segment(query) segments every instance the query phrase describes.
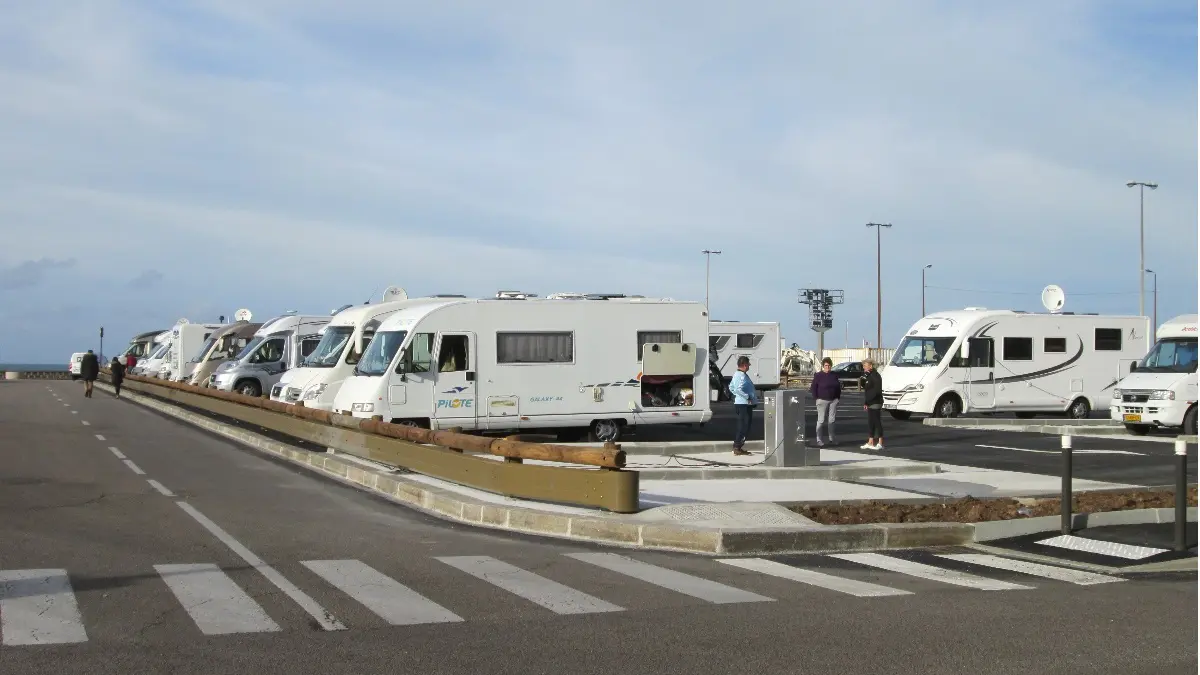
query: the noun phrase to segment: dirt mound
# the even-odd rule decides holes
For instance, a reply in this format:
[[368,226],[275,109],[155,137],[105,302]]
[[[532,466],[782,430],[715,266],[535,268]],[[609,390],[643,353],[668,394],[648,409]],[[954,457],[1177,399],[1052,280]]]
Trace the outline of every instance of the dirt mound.
[[[790,509],[819,523],[833,525],[881,523],[955,522],[968,523],[1060,515],[1060,498],[1018,500],[1009,498],[983,499],[967,498],[939,503],[911,504],[873,501],[855,504],[831,505],[790,505]],[[1095,492],[1081,493],[1074,496],[1072,510],[1076,513],[1087,513],[1154,508],[1174,508],[1174,491],[1163,491]],[[1188,489],[1188,505],[1197,506],[1197,488],[1193,486]]]

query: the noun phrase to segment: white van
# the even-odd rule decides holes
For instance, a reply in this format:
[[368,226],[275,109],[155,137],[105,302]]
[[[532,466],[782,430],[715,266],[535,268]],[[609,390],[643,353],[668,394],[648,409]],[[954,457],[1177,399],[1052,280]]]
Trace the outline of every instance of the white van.
[[1108,411],[1111,399],[1110,388],[1117,382],[1122,363],[1138,359],[1149,348],[1149,318],[1066,313],[1037,313],[969,308],[926,316],[911,327],[886,368],[881,369],[884,406],[896,419],[905,419],[915,413],[951,418],[965,412],[999,413],[1008,411],[1025,418],[1039,413],[1064,414],[1074,418],[1088,418],[1093,410]]
[[781,359],[779,322],[755,322],[711,321],[709,328],[709,357],[717,366],[721,373],[723,385],[727,386],[736,372],[739,357],[745,356],[750,359],[749,377],[757,390],[776,390],[780,385]]
[[305,316],[288,314],[273,319],[263,324],[243,350],[233,359],[218,366],[212,377],[212,386],[223,391],[236,391],[248,396],[259,397],[279,381],[285,371],[299,367],[305,358],[315,350],[321,339],[318,331],[331,321],[329,316]]
[[69,366],[68,370],[72,380],[78,380],[81,376],[81,364],[85,352],[78,353],[73,353],[69,362]]
[[1184,434],[1197,434],[1197,314],[1178,316],[1164,323],[1157,331],[1155,345],[1142,360],[1134,365],[1131,372],[1117,383],[1112,393],[1111,418],[1122,423],[1133,433],[1146,434],[1154,427],[1181,428]]
[[447,299],[401,310],[383,322],[351,378],[342,385],[333,408],[340,413],[368,418],[376,416],[395,423],[438,429],[454,427],[484,430],[560,429],[564,437],[576,437],[586,430],[593,441],[618,441],[627,425],[706,422],[711,418],[707,355],[708,321],[703,303],[631,298],[596,300],[539,299],[504,294],[503,299]]

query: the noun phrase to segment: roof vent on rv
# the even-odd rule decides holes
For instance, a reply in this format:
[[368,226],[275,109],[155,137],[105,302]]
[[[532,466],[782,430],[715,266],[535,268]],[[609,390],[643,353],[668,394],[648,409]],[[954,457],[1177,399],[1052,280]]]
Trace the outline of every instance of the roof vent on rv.
[[526,299],[539,297],[535,294],[516,291],[507,291],[501,290],[496,293],[496,299]]
[[982,307],[968,307],[963,310],[966,311],[983,311],[987,309],[988,308]]
[[331,316],[338,314],[346,309],[355,306],[352,304],[346,304],[330,312]]
[[577,300],[586,299],[586,295],[581,293],[569,292],[556,292],[547,296],[547,299],[562,299]]
[[623,294],[610,294],[596,293],[586,294],[587,299],[594,300],[604,300],[625,298],[626,296]]
[[1051,284],[1046,287],[1042,292],[1041,297],[1043,305],[1050,313],[1060,313],[1065,303],[1065,293],[1059,286]]
[[466,298],[466,296],[461,294],[435,294],[428,297],[439,298]]

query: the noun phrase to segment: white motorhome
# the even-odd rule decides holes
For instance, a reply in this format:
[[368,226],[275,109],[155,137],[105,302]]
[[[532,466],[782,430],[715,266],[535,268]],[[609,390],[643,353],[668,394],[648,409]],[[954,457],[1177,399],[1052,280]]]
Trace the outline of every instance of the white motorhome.
[[199,361],[199,356],[207,345],[213,333],[223,328],[224,324],[209,323],[201,324],[190,323],[187,319],[180,319],[171,330],[171,347],[165,364],[160,367],[159,376],[164,379],[179,382],[186,381],[191,375]]
[[950,418],[966,412],[991,413],[1011,412],[1022,418],[1040,413],[1063,414],[1076,418],[1088,418],[1093,410],[1108,411],[1111,398],[1109,390],[1117,380],[1122,362],[1138,358],[1149,348],[1149,320],[1143,317],[1064,313],[1044,313],[969,308],[929,315],[912,325],[886,368],[881,368],[884,406],[896,419],[906,419],[914,413]]
[[336,399],[335,410],[351,415],[437,429],[456,427],[481,430],[559,429],[563,439],[577,437],[585,430],[593,441],[618,441],[626,427],[640,424],[705,423],[711,418],[707,351],[708,321],[703,303],[634,298],[609,298],[602,301],[529,298],[509,294],[493,299],[442,300],[402,310],[383,322],[351,378],[344,383]]
[[755,322],[711,321],[709,327],[709,357],[717,366],[721,374],[723,385],[727,386],[736,372],[739,357],[744,356],[750,358],[750,369],[748,373],[757,390],[776,390],[780,385],[781,360],[780,339],[780,327],[778,322]]
[[126,355],[131,355],[140,361],[153,351],[156,347],[156,338],[167,331],[161,330],[157,330],[138,334],[133,337],[126,349],[121,354],[122,360]]
[[235,322],[227,325],[212,334],[199,354],[193,358],[195,365],[191,374],[186,381],[191,385],[205,387],[211,386],[210,378],[217,368],[240,352],[252,339],[262,323],[250,323],[251,315],[248,310],[239,310],[235,315]]
[[321,339],[318,331],[331,321],[329,316],[307,316],[288,314],[273,319],[263,324],[243,350],[233,359],[219,365],[212,375],[211,386],[224,391],[236,391],[248,396],[259,397],[264,392],[268,392],[287,370],[298,367],[316,348]]
[[320,330],[321,338],[314,350],[299,368],[289,370],[270,390],[272,400],[302,405],[323,410],[332,410],[337,393],[345,379],[350,376],[382,321],[396,312],[408,307],[429,302],[436,302],[437,298],[421,298],[409,299],[402,289],[391,287],[385,293],[384,298],[395,298],[373,304],[344,307]]
[[160,369],[167,361],[172,345],[172,331],[166,331],[154,339],[157,345],[151,353],[136,364],[131,374],[148,377],[158,377]]
[[1116,384],[1112,393],[1111,418],[1122,423],[1133,433],[1145,434],[1155,427],[1180,428],[1186,434],[1197,434],[1197,314],[1176,316],[1160,326],[1156,334],[1156,343],[1146,356],[1133,366],[1132,371]]

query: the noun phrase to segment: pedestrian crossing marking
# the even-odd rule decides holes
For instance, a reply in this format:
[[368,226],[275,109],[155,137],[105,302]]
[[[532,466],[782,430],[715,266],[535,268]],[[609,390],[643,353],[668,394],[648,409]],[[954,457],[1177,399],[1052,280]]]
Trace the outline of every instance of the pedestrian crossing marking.
[[1079,585],[1092,585],[1126,581],[1122,578],[1078,570],[983,554],[938,554],[942,558],[1047,578]]
[[174,564],[153,566],[200,630],[207,635],[218,635],[235,633],[278,632],[282,629],[258,604],[214,564]]
[[87,641],[87,636],[77,602],[66,571],[62,569],[31,569],[23,570],[0,571],[0,643],[10,646],[75,643]]
[[859,597],[878,597],[912,595],[912,592],[871,583],[836,576],[792,566],[780,562],[756,558],[719,559],[724,564],[741,568]]
[[625,609],[496,559],[486,556],[457,556],[453,557],[439,557],[438,560],[523,598],[560,614],[576,614],[623,611]]
[[773,602],[774,599],[748,592],[709,580],[611,553],[573,553],[566,556],[585,562],[662,587],[716,604],[749,602]]
[[358,560],[324,560],[320,561],[305,561],[301,563],[329,583],[359,602],[392,625],[462,622],[462,618]]
[[921,563],[874,553],[849,553],[847,554],[831,554],[830,557],[836,558],[929,580],[982,590],[1026,590],[1032,587],[990,579]]

